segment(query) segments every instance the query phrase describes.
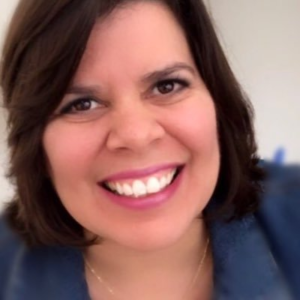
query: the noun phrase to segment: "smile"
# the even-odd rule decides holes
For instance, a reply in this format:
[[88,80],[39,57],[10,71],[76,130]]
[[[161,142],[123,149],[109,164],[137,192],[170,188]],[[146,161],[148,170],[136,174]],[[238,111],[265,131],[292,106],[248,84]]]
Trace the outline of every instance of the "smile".
[[147,196],[151,194],[155,194],[160,192],[167,188],[174,180],[180,171],[179,167],[159,172],[150,176],[139,179],[125,180],[118,180],[106,181],[102,183],[102,186],[109,191],[117,195],[138,198],[142,198]]

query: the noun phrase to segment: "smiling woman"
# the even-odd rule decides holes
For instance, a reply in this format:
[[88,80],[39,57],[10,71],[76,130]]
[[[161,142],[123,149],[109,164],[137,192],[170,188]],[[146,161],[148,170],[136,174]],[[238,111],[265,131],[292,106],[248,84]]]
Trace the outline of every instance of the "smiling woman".
[[[215,111],[213,101],[198,72],[181,28],[169,10],[162,4],[145,2],[127,6],[114,11],[103,21],[96,23],[92,31],[84,53],[71,84],[72,94],[67,94],[58,106],[57,113],[46,126],[43,138],[43,144],[49,163],[51,178],[63,204],[80,225],[98,236],[106,237],[106,244],[109,241],[138,250],[155,250],[164,248],[173,244],[184,234],[204,208],[211,197],[216,184],[219,170],[219,152]],[[90,94],[75,93],[79,86],[81,90],[89,90]],[[106,187],[115,187],[114,191]],[[151,45],[156,45],[154,51]],[[98,89],[92,88],[98,85]]]
[[[281,265],[274,267],[274,259],[269,255],[274,237],[268,243],[263,236],[269,232],[269,209],[258,210],[262,197],[262,186],[265,172],[258,162],[252,124],[252,110],[231,71],[221,49],[203,4],[197,0],[175,1],[117,1],[23,0],[17,9],[4,47],[1,80],[5,104],[9,113],[9,144],[11,151],[10,176],[15,184],[15,197],[6,208],[2,225],[8,250],[0,251],[1,263],[0,294],[3,299],[141,299],[146,300],[245,299],[287,299],[290,292],[281,279]],[[240,281],[240,273],[252,275]],[[263,281],[252,280],[259,274]],[[272,255],[282,253],[280,247]]]

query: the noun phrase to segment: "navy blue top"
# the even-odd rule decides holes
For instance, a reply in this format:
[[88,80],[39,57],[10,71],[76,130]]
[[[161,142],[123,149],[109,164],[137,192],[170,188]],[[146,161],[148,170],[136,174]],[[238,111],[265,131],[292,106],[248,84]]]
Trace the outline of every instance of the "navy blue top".
[[[210,231],[214,263],[214,300],[300,300],[300,237],[298,232],[300,228],[300,167],[294,166],[284,167],[269,165],[270,175],[265,184],[265,194],[260,209],[257,213],[229,223],[217,221],[210,224]],[[2,219],[0,225],[0,300],[90,300],[84,274],[84,262],[81,252],[77,249],[65,247],[44,247],[37,249],[28,249],[8,228]]]

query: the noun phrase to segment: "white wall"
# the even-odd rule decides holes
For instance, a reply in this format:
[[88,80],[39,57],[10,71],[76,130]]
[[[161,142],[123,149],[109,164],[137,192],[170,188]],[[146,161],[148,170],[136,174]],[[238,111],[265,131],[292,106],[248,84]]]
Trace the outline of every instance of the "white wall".
[[[249,95],[256,109],[256,124],[260,152],[263,157],[272,158],[274,152],[277,148],[282,146],[286,148],[286,162],[300,162],[300,21],[300,0],[206,0],[217,27],[219,33],[235,72]],[[5,163],[7,159],[5,144],[5,127],[3,114],[0,110],[0,205],[12,192],[4,177]],[[17,0],[0,1],[0,47],[4,35],[5,29]]]
[[260,152],[264,157],[272,158],[274,151],[279,147],[286,147],[286,162],[300,162],[300,0],[207,0],[211,13],[214,17],[220,35],[234,70],[253,103],[256,111],[256,124]]
[[[5,122],[5,114],[2,108],[2,103],[1,101],[0,109],[0,209],[5,201],[6,201],[11,197],[12,193],[12,189],[8,182],[5,178],[7,159],[6,136],[5,131],[6,127]],[[0,49],[2,48],[4,36],[12,13],[14,8],[19,0],[13,0],[5,1],[5,0],[0,2]],[[0,99],[1,100],[1,96]]]
[[5,145],[5,124],[4,119],[1,115],[0,120],[0,211],[4,201],[6,201],[11,197],[12,193],[12,189],[5,178],[5,168],[7,160],[7,153]]

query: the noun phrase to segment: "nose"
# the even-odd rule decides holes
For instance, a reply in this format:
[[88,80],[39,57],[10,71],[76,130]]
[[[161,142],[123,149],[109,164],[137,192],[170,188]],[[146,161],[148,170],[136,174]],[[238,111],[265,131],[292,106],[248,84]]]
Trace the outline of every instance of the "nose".
[[106,143],[109,150],[130,150],[134,152],[140,152],[146,150],[164,137],[165,131],[162,125],[160,124],[156,114],[148,108],[147,109],[146,104],[135,102],[115,110],[111,116],[111,124]]

